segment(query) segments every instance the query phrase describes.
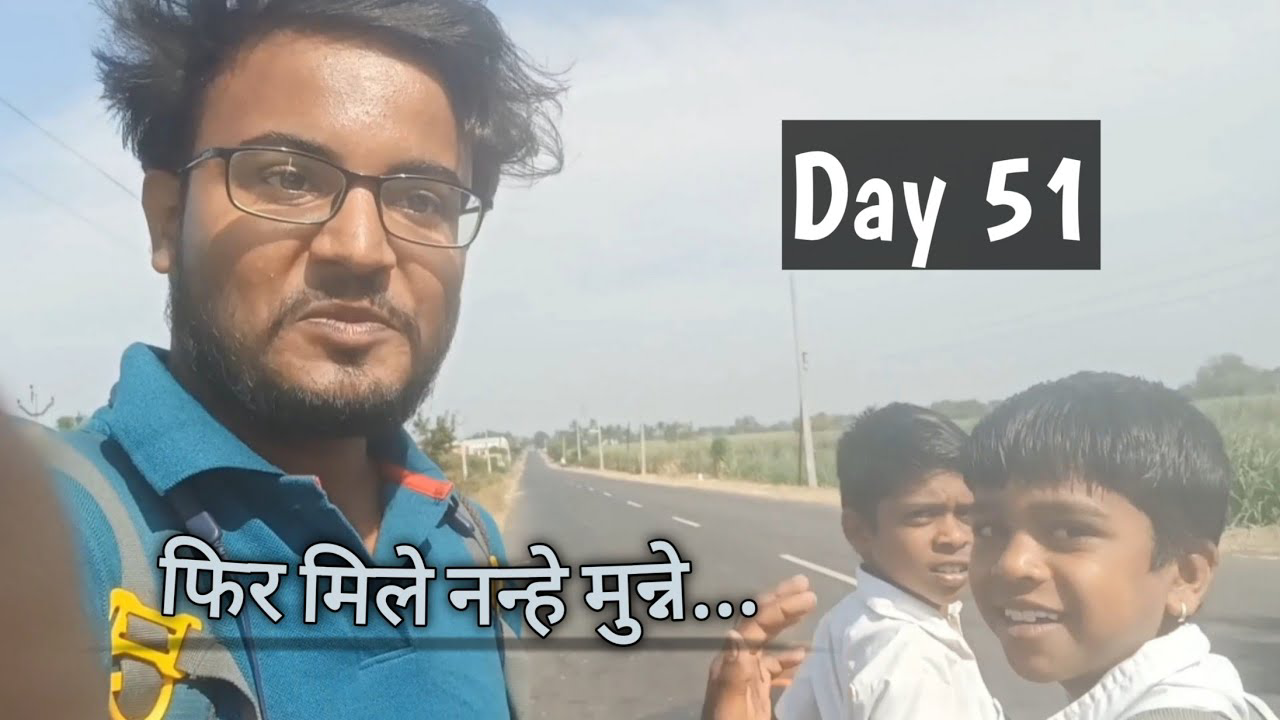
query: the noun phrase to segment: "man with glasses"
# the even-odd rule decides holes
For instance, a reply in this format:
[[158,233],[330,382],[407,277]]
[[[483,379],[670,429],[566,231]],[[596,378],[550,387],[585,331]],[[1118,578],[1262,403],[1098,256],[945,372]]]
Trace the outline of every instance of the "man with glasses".
[[[467,248],[475,241],[503,174],[534,178],[558,171],[562,154],[553,119],[561,86],[525,60],[483,3],[466,0],[106,0],[110,43],[96,53],[107,100],[145,171],[142,202],[150,234],[152,267],[169,278],[170,347],[130,346],[109,400],[81,430],[56,436],[32,435],[59,481],[79,544],[88,613],[112,676],[108,715],[115,720],[178,718],[318,719],[323,718],[508,718],[507,659],[497,621],[480,626],[474,604],[459,610],[449,600],[443,567],[475,565],[477,536],[502,560],[497,528],[485,513],[468,509],[434,463],[417,448],[402,427],[427,394],[455,333]],[[265,614],[246,591],[238,612],[225,605],[219,617],[180,598],[177,614],[160,613],[158,556],[175,532],[199,537],[227,561],[284,563],[291,569],[268,599],[282,616]],[[358,626],[352,610],[355,581],[320,580],[314,620],[306,620],[304,581],[297,570],[308,548],[319,541],[342,544],[367,566],[404,566],[399,546],[412,545],[438,576],[427,584],[427,626],[415,624],[411,597],[387,603],[400,621],[383,618],[376,580],[367,587],[368,620]],[[207,571],[195,595],[212,592]],[[245,591],[263,577],[240,577]]]

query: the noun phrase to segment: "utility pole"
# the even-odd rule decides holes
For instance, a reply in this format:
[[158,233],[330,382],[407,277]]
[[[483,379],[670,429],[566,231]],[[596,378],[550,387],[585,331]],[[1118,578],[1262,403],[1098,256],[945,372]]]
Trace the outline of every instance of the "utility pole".
[[645,429],[645,425],[643,422],[640,427],[640,473],[642,476],[646,474],[647,469],[646,464]]
[[458,448],[462,461],[462,477],[464,484],[467,480],[468,470],[468,453],[465,445],[459,442]]
[[574,423],[574,427],[576,435],[577,448],[576,463],[580,464],[582,459],[581,432],[580,424],[575,419]]
[[795,279],[795,273],[791,272],[789,276],[793,331],[797,368],[798,395],[801,431],[802,456],[805,466],[805,474],[808,486],[817,487],[815,454],[811,428],[805,400],[805,377],[807,370],[807,356],[801,349]]
[[492,459],[491,448],[489,444],[490,437],[487,429],[485,432],[485,450],[487,470],[488,474],[492,474]]
[[565,464],[567,460],[566,456],[567,450],[567,438],[563,435],[561,436],[562,442],[562,450],[560,458],[561,464]]
[[39,407],[38,397],[34,389],[34,385],[30,385],[29,389],[31,405],[33,409],[28,409],[23,403],[21,399],[17,399],[17,404],[20,410],[30,418],[35,419],[44,415],[50,410],[54,403],[54,397],[51,396],[48,401],[42,409],[34,409]]
[[596,427],[598,444],[599,466],[600,471],[605,469],[604,460],[604,455],[602,437],[602,426],[597,422]]

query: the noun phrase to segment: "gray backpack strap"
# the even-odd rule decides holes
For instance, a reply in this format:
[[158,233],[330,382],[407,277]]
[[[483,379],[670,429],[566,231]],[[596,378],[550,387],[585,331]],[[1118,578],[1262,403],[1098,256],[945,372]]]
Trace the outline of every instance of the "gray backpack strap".
[[[150,709],[156,707],[162,693],[172,694],[175,680],[184,674],[192,678],[222,680],[237,688],[241,695],[241,717],[260,720],[253,693],[229,650],[210,634],[190,624],[161,616],[156,608],[161,607],[153,560],[146,554],[140,531],[117,491],[93,463],[51,430],[32,424],[21,429],[25,437],[41,455],[47,465],[77,483],[95,502],[104,516],[116,540],[121,568],[120,588],[112,590],[111,651],[113,656],[119,648],[132,649],[140,656],[161,659],[153,664],[125,655],[119,658],[119,675],[113,673],[112,688],[118,709],[128,718],[145,717]],[[165,663],[162,647],[177,653],[176,661]],[[128,610],[128,617],[115,617]],[[159,669],[164,664],[169,675]]]
[[93,499],[104,515],[116,540],[119,549],[122,575],[121,584],[132,591],[145,602],[153,606],[158,599],[157,583],[152,571],[152,564],[147,558],[133,520],[114,488],[91,461],[48,429],[33,424],[22,429],[25,437],[36,449],[49,467],[72,479]]
[[[508,695],[508,704],[512,720],[526,720],[533,717],[529,709],[529,695],[523,667],[524,658],[521,654],[511,652],[517,640],[514,631],[500,610],[497,614],[501,630],[500,649]],[[487,529],[471,502],[456,490],[452,497],[457,499],[456,511],[461,519],[475,531],[468,533],[461,533],[478,565],[490,566],[495,558],[492,552]]]

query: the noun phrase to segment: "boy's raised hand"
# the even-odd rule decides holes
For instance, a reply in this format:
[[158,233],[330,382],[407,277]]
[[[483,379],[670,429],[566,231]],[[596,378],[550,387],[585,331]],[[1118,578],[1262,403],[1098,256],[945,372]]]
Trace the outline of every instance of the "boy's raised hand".
[[817,599],[804,575],[796,575],[757,599],[757,612],[753,617],[742,620],[729,634],[725,647],[711,665],[701,720],[770,720],[772,716],[771,687],[786,686],[807,653],[803,648],[794,648],[778,653],[766,652],[766,648],[783,630],[796,624],[816,607]]

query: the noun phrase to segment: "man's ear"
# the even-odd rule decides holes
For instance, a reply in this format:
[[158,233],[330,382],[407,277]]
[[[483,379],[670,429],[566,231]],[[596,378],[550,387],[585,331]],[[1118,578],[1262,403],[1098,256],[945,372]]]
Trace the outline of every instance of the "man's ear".
[[847,507],[842,509],[841,522],[843,533],[846,539],[854,548],[860,557],[869,558],[874,535],[874,523],[855,510]]
[[1203,540],[1194,543],[1178,553],[1173,562],[1174,578],[1166,602],[1166,612],[1169,617],[1178,620],[1184,620],[1197,612],[1200,608],[1207,593],[1220,560],[1220,553],[1216,544],[1208,540]]
[[182,180],[174,173],[158,170],[148,170],[144,175],[142,203],[150,235],[152,266],[158,273],[169,274],[178,256],[182,207]]

